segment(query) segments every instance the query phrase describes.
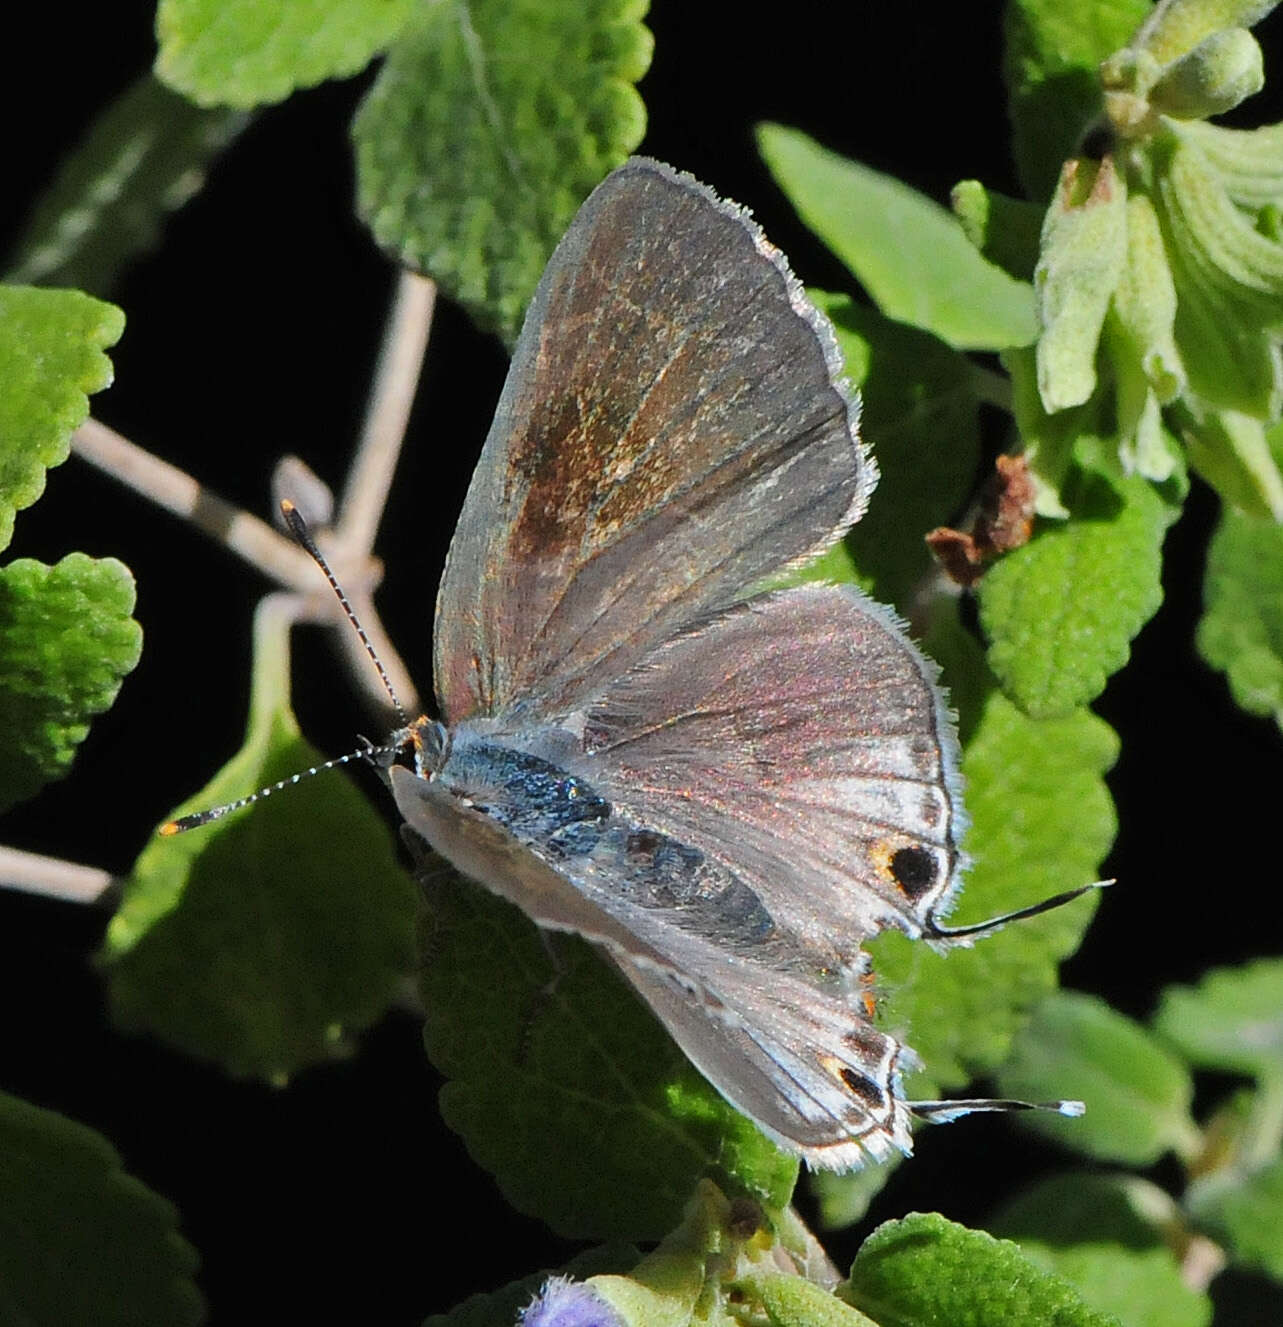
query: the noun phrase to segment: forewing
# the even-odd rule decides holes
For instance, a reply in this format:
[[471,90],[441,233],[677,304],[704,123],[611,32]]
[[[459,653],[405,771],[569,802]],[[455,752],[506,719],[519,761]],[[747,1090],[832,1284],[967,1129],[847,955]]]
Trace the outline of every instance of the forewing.
[[961,866],[958,842],[963,827],[955,736],[936,681],[936,667],[915,648],[891,613],[850,587],[808,585],[755,598],[661,645],[607,689],[582,715],[587,776],[599,792],[644,821],[727,864],[755,890],[773,917],[814,942],[825,936],[852,962],[861,940],[893,924],[915,935],[947,909]]
[[725,606],[766,575],[825,548],[861,514],[876,475],[855,434],[856,408],[836,379],[839,362],[831,330],[748,215],[689,177],[653,161],[635,158],[610,175],[584,204],[547,266],[526,317],[505,386],[454,536],[438,599],[435,638],[436,687],[443,716],[451,724],[470,714],[544,716],[565,713],[691,621]]

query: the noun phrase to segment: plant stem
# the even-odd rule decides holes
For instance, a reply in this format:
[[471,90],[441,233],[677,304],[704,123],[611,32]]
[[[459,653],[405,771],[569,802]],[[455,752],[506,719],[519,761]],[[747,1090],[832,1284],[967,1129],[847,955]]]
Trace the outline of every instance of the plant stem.
[[385,331],[362,433],[348,473],[335,526],[336,540],[348,554],[371,554],[403,441],[422,366],[433,315],[436,293],[435,283],[409,271],[401,272]]
[[104,870],[0,845],[0,888],[10,888],[40,896],[84,904],[99,903],[116,882],[115,877]]

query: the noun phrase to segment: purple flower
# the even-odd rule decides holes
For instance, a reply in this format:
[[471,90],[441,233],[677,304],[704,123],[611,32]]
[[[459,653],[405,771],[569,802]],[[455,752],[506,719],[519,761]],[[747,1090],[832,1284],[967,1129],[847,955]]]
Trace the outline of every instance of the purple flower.
[[519,1327],[626,1327],[618,1313],[588,1285],[563,1276],[553,1276],[547,1280],[541,1290],[526,1308],[520,1311],[518,1321]]

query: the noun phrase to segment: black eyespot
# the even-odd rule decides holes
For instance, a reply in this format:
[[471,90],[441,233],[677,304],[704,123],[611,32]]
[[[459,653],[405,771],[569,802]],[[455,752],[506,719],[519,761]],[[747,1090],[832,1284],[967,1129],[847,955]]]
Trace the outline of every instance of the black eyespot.
[[914,901],[927,892],[936,881],[937,873],[935,857],[928,849],[921,847],[908,847],[897,850],[891,858],[889,865],[892,876],[908,898]]
[[844,1065],[839,1071],[839,1075],[849,1091],[873,1109],[882,1104],[884,1095],[880,1087],[871,1079]]

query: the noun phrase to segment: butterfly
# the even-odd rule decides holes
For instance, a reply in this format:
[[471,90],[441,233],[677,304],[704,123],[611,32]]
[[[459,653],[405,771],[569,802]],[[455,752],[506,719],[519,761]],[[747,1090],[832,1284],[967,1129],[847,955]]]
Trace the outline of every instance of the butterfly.
[[[462,872],[523,909],[542,928],[579,934],[600,948],[711,1084],[781,1146],[815,1167],[842,1171],[911,1147],[910,1120],[1031,1105],[987,1100],[908,1102],[900,1084],[913,1052],[874,1024],[866,941],[891,927],[945,948],[1078,896],[1079,889],[974,927],[944,927],[964,863],[958,742],[934,664],[917,649],[894,614],[849,584],[762,588],[832,547],[863,514],[877,479],[831,328],[750,216],[691,177],[653,160],[633,158],[610,174],[584,203],[548,263],[530,305],[448,555],[436,603],[434,661],[438,714],[409,723],[374,754],[407,827]],[[1048,1108],[1079,1114],[1079,1102],[1050,1102]],[[166,826],[200,824],[228,807]],[[311,543],[287,503],[295,534]]]

